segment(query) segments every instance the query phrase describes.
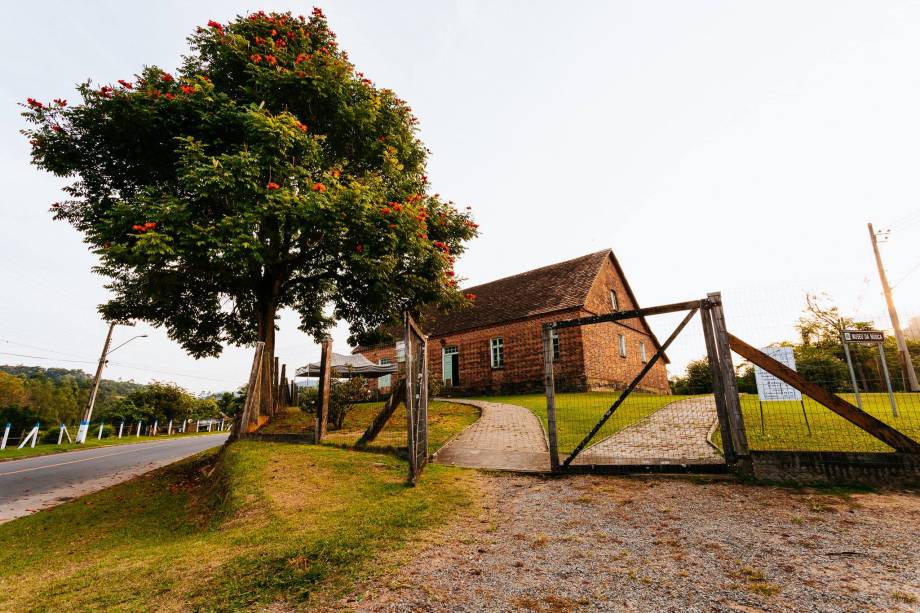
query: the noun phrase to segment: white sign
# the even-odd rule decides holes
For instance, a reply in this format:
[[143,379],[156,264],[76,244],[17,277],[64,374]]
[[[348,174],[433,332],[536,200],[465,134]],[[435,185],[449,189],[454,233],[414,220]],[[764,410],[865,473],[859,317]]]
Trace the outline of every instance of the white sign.
[[[756,384],[760,401],[802,401],[801,392],[780,380],[773,375],[755,365],[754,367]],[[760,349],[761,351],[791,369],[796,370],[795,358],[792,347],[769,347]]]

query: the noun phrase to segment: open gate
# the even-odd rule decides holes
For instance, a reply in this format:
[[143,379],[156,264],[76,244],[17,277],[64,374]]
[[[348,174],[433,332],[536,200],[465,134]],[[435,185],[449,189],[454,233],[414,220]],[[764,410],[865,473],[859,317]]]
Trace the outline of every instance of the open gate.
[[[544,324],[543,331],[547,425],[552,470],[601,470],[621,472],[724,472],[735,459],[732,430],[721,391],[710,391],[674,396],[662,391],[662,380],[667,352],[698,313],[702,321],[702,339],[695,335],[701,353],[705,350],[711,365],[719,365],[715,351],[714,320],[721,316],[720,305],[712,298],[639,309],[634,309]],[[570,329],[583,337],[593,336],[596,346],[615,348],[600,358],[639,371],[625,386],[617,385],[618,390],[571,394],[557,392],[553,341]],[[644,318],[667,314],[683,315],[667,339],[659,344],[648,328]],[[592,369],[602,372],[614,370],[611,364],[595,364]],[[636,355],[635,338],[649,338],[649,343],[638,341],[638,359]]]
[[[916,426],[908,417],[867,412],[849,402],[845,394],[831,392],[727,331],[720,293],[711,293],[705,299],[546,323],[543,327],[544,374],[547,432],[553,471],[652,472],[732,472],[766,478],[870,479],[920,476],[920,445],[915,434]],[[595,392],[590,385],[574,386],[565,381],[565,369],[554,366],[560,336],[575,330],[584,338],[593,335],[592,347],[614,346],[619,338],[619,355],[599,353],[604,360],[621,359],[626,366],[629,355],[625,333],[627,329],[655,340],[655,352],[648,358],[643,345],[638,373],[615,391]],[[775,430],[770,448],[762,449],[763,441],[750,446],[744,416],[752,427],[757,396],[739,394],[737,375],[732,359],[733,352],[803,395],[792,410],[801,410],[810,439],[806,445],[797,440],[791,431]],[[699,373],[708,370],[706,385],[696,390],[685,386],[675,395],[652,379],[664,371],[662,362],[678,337],[694,334],[688,324],[698,314],[702,321],[691,350],[707,357],[695,363]],[[664,342],[659,345],[644,320],[645,316],[684,315]],[[891,451],[872,453],[850,448],[840,434],[844,427],[880,442]],[[899,400],[909,406],[915,399],[905,392]],[[598,355],[585,356],[585,364],[598,362]],[[820,444],[833,446],[829,450],[812,451]],[[763,407],[760,403],[760,423],[763,430]],[[809,422],[808,412],[821,423]]]

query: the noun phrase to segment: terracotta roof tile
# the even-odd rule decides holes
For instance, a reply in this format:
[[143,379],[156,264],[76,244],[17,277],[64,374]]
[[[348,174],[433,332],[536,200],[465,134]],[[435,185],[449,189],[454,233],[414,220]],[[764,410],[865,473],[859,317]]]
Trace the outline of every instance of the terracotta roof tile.
[[464,293],[473,293],[476,297],[471,306],[446,313],[439,313],[432,319],[422,324],[432,337],[501,323],[578,307],[584,305],[589,291],[604,259],[609,256],[611,250],[604,250],[465,289]]

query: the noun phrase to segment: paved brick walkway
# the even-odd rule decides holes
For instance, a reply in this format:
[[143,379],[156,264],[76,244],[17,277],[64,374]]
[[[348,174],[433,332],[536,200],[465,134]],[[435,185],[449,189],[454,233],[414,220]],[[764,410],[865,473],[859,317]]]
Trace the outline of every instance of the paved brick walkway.
[[443,447],[435,454],[434,461],[441,464],[487,469],[544,472],[549,470],[550,464],[547,444],[542,425],[536,416],[525,408],[514,405],[482,401],[450,398],[449,402],[468,404],[480,408],[482,413],[480,419]]
[[638,460],[644,463],[723,463],[724,459],[708,441],[709,432],[718,423],[714,397],[702,396],[678,401],[668,404],[638,422],[591,446],[575,459],[575,464],[604,463],[627,463]]

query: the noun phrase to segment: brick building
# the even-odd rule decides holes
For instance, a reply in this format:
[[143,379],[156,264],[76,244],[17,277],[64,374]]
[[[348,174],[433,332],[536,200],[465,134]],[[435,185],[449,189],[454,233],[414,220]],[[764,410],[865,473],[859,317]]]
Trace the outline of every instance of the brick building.
[[[612,250],[605,250],[463,290],[476,296],[472,306],[424,318],[421,325],[429,335],[429,377],[443,382],[443,394],[468,394],[534,391],[543,389],[542,323],[638,308],[638,303]],[[660,345],[644,318],[560,330],[554,340],[555,377],[558,389],[599,389],[622,388],[638,373]],[[640,384],[639,390],[670,394],[665,359],[657,363]],[[370,347],[358,347],[353,350],[378,363],[393,363],[397,360],[395,344],[384,344]],[[390,386],[389,377],[377,381],[381,390]]]

